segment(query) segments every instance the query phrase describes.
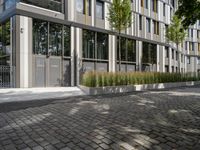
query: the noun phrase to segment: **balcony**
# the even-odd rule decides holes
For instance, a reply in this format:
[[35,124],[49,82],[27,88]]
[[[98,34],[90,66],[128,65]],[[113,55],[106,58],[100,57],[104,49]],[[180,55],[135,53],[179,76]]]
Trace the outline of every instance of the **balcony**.
[[1,13],[6,10],[10,8],[17,3],[20,2],[36,6],[47,9],[63,13],[64,12],[63,5],[64,7],[63,3],[64,5],[64,0],[4,0],[2,4],[1,2],[0,10],[0,14]]

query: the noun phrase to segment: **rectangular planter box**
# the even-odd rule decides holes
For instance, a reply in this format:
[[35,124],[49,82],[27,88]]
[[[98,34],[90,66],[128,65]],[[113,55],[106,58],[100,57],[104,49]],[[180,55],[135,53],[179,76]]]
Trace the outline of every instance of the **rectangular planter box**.
[[163,89],[179,87],[184,87],[189,86],[200,85],[200,81],[191,81],[189,82],[183,82],[165,83],[151,84],[135,85],[119,86],[115,86],[97,87],[88,87],[80,85],[79,87],[88,95],[94,95],[109,94],[120,93],[124,93],[136,91],[154,90],[159,89]]

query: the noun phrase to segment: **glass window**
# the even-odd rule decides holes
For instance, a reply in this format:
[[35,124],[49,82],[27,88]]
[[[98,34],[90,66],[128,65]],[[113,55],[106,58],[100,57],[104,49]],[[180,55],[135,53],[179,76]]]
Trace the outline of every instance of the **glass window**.
[[127,42],[127,61],[136,62],[136,41],[131,39],[128,39]]
[[158,2],[157,0],[151,0],[152,11],[157,12],[157,8]]
[[62,52],[62,25],[53,23],[50,23],[49,34],[49,54],[55,56],[61,56]]
[[157,60],[157,48],[156,44],[146,43],[148,42],[143,42],[143,51],[142,62],[145,63],[156,64]]
[[84,0],[76,0],[76,8],[77,12],[83,13],[84,9],[84,3],[83,5]]
[[95,51],[94,53],[95,49],[95,32],[87,30],[83,30],[83,58],[89,58],[94,59],[95,57]]
[[142,30],[142,15],[139,15],[139,29]]
[[10,65],[10,60],[11,48],[11,44],[10,40],[11,36],[9,35],[11,35],[10,28],[10,21],[7,21],[7,22],[1,25],[0,26],[0,36],[1,34],[0,39],[0,65]]
[[169,58],[169,48],[167,47],[165,47],[165,57],[168,58]]
[[[134,40],[122,37],[121,38],[121,61],[123,61],[136,62],[136,41]],[[117,49],[117,57],[119,61],[119,48],[118,48]],[[118,44],[117,46],[118,47]]]
[[64,32],[63,30],[64,38],[64,56],[70,56],[71,55],[70,52],[70,48],[71,50],[70,45],[70,28],[66,26],[64,26]]
[[163,16],[166,16],[166,7],[165,9],[166,6],[165,2],[164,4],[163,2]]
[[150,18],[146,18],[146,28],[147,32],[149,32],[150,34],[151,30],[151,25]]
[[87,15],[91,16],[91,0],[76,0],[76,8],[77,12],[84,14],[87,13]]
[[98,0],[96,2],[96,17],[102,19],[104,19],[104,3]]
[[48,22],[34,19],[33,22],[33,50],[34,54],[39,54],[43,55],[47,54],[48,40]]
[[37,0],[19,0],[22,2],[33,5],[48,9],[60,12],[62,12],[62,0],[39,0],[41,1]]
[[148,9],[148,0],[145,0],[145,8]]
[[99,33],[98,31],[97,36],[97,59],[101,59],[105,60],[108,59],[108,35],[103,33]]

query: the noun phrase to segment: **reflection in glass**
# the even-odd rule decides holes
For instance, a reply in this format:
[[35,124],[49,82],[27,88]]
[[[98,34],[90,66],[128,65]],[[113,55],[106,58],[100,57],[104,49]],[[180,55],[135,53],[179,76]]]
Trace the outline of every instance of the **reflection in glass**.
[[104,9],[104,3],[98,0],[96,2],[96,17],[102,19],[104,19],[104,13],[103,15]]
[[62,0],[19,0],[22,2],[33,5],[48,9],[60,12],[62,12]]
[[95,48],[95,33],[92,31],[87,30],[83,30],[83,58],[89,58],[93,59],[96,57],[94,56],[95,52],[94,54]]
[[157,48],[156,44],[146,43],[148,42],[143,42],[143,51],[142,62],[145,63],[156,64],[157,60]]
[[108,35],[103,33],[99,33],[98,31],[97,36],[97,59],[104,59],[104,60],[108,59]]
[[49,54],[53,56],[61,56],[62,52],[62,25],[53,23],[50,23],[49,36]]
[[10,63],[10,58],[11,50],[10,37],[11,39],[10,33],[11,35],[10,28],[10,21],[8,21],[4,24],[1,24],[0,27],[0,65],[8,65],[9,67]]
[[64,38],[64,56],[70,56],[70,28],[66,26],[64,26],[64,32],[63,30]]
[[[121,61],[123,61],[136,62],[136,42],[135,40],[122,37],[121,38]],[[119,61],[119,44],[117,44],[117,58]],[[119,38],[118,39],[119,41]]]
[[33,22],[33,50],[34,54],[38,54],[42,55],[43,53],[43,55],[47,54],[48,40],[48,23],[44,21],[34,19]]

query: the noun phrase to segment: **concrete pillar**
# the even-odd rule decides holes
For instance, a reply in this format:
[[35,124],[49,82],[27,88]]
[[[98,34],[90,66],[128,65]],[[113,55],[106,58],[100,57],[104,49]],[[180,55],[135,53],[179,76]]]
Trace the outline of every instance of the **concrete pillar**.
[[115,72],[116,70],[117,56],[117,52],[116,54],[117,49],[116,44],[116,36],[112,35],[109,35],[109,72]]
[[70,32],[71,38],[70,36],[71,40],[71,86],[74,86],[75,81],[74,77],[75,78],[74,72],[75,70],[75,44],[74,46],[75,42],[75,28],[73,27],[72,26]]
[[159,57],[159,66],[160,70],[158,71],[162,72],[165,72],[165,46],[159,46],[160,50]]
[[141,70],[142,72],[142,42],[140,41],[136,41],[136,64],[140,72]]
[[22,16],[16,16],[16,46],[15,44],[16,48],[16,87],[21,88],[26,88],[31,87],[32,83],[32,19],[28,17]]

